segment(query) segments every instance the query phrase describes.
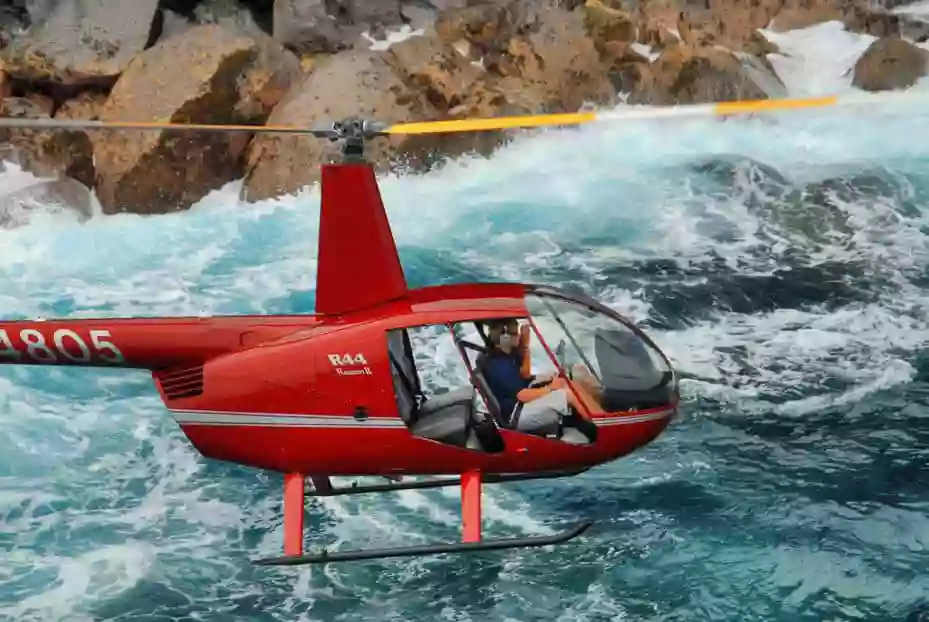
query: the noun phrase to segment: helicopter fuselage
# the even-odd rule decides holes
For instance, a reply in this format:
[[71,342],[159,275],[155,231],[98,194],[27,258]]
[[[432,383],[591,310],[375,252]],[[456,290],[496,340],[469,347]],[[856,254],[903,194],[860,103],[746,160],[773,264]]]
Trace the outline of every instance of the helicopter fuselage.
[[[236,316],[197,318],[150,318],[0,322],[0,361],[18,364],[151,368],[159,395],[190,441],[205,457],[273,471],[339,475],[457,474],[473,468],[489,474],[587,467],[620,457],[651,441],[663,431],[676,411],[676,387],[668,401],[629,411],[590,413],[597,430],[596,442],[577,444],[509,428],[490,412],[486,387],[472,386],[475,369],[465,355],[460,361],[465,378],[459,410],[442,416],[461,418],[463,429],[435,435],[417,430],[425,408],[404,412],[399,394],[403,388],[391,361],[390,337],[417,328],[449,328],[463,323],[505,318],[532,319],[525,300],[538,287],[515,284],[462,284],[409,290],[403,298],[365,310],[334,316]],[[467,433],[474,428],[480,438],[468,444]]]

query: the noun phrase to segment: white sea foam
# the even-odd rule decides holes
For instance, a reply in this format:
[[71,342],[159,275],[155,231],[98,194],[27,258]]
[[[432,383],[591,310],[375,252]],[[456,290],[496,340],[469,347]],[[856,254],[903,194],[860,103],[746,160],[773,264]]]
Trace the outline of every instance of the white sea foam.
[[[78,620],[154,576],[184,594],[186,581],[208,581],[212,600],[220,604],[223,593],[258,594],[282,580],[293,595],[282,608],[352,589],[373,578],[364,569],[318,568],[257,584],[238,567],[249,556],[278,554],[282,535],[276,497],[277,479],[204,463],[168,418],[144,374],[0,368],[0,541],[12,545],[0,574],[0,617],[20,621]],[[681,188],[681,177],[667,170],[696,157],[738,153],[770,164],[795,181],[814,176],[822,163],[845,168],[867,160],[927,156],[929,143],[913,139],[928,130],[929,116],[870,110],[858,117],[849,112],[812,113],[742,122],[697,121],[620,124],[548,133],[518,140],[489,160],[463,159],[425,177],[383,179],[384,200],[400,247],[448,250],[474,268],[512,279],[559,260],[563,246],[588,235],[611,231],[622,243],[573,255],[568,265],[594,279],[602,266],[636,257],[664,257],[685,266],[715,253],[740,270],[740,259],[753,247],[769,244],[758,236],[763,217],[738,200],[709,199]],[[126,215],[95,219],[81,227],[54,215],[17,230],[0,231],[0,316],[151,315],[276,311],[294,291],[310,291],[314,285],[318,198],[315,188],[248,208],[236,204],[237,182],[208,196],[189,212],[154,218]],[[913,371],[905,352],[927,342],[929,331],[926,294],[902,283],[893,298],[832,311],[781,310],[747,316],[721,313],[687,329],[654,334],[680,367],[698,378],[685,387],[692,394],[743,400],[749,417],[753,396],[768,387],[803,382],[810,369],[844,378],[851,388],[827,397],[805,397],[777,407],[785,414],[800,413],[908,379]],[[341,546],[397,544],[457,535],[457,500],[452,492],[409,492],[391,500],[327,499],[311,505],[311,532]],[[835,23],[770,36],[788,56],[772,56],[772,62],[794,95],[830,93],[850,88],[848,69],[871,39],[843,32]],[[853,245],[825,245],[820,255],[919,266],[929,259],[928,216],[881,220],[879,205],[840,204],[858,230]],[[487,491],[488,530],[543,533],[552,530],[515,492],[495,487]],[[623,619],[623,610],[594,582],[582,604],[564,612],[565,619]],[[609,287],[599,293],[618,309],[641,321],[649,313],[650,301],[640,290]],[[725,243],[704,234],[697,225],[696,198],[702,210],[732,223],[739,235]],[[661,475],[653,468],[629,459],[624,476],[648,481]],[[12,166],[0,179],[5,190],[32,179]],[[730,381],[744,362],[755,374],[737,389]],[[384,572],[425,573],[424,561]],[[266,530],[256,544],[252,529]],[[739,347],[745,362],[733,357]]]

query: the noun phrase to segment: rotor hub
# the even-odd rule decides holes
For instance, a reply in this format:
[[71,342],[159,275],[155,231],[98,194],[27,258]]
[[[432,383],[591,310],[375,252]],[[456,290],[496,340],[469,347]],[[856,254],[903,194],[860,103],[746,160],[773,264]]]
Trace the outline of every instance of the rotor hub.
[[327,136],[330,142],[343,141],[342,150],[344,162],[364,162],[364,141],[371,138],[386,135],[385,130],[389,125],[356,117],[350,117],[345,120],[334,122]]

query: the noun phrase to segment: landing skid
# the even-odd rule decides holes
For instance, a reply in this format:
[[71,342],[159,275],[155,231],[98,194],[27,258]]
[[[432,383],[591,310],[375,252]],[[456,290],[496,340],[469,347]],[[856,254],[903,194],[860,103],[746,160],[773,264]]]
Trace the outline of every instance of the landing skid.
[[423,556],[447,553],[460,553],[519,548],[526,548],[560,544],[579,536],[592,525],[593,521],[583,521],[572,528],[549,536],[528,537],[484,540],[476,542],[446,543],[416,546],[325,552],[315,554],[262,559],[254,562],[258,565],[279,566],[305,565],[341,561],[351,561],[402,557]]
[[[327,477],[312,476],[313,489],[307,490],[305,494],[310,497],[334,496],[419,489],[427,489],[460,485],[462,478],[452,477],[406,482],[391,478],[396,483],[384,484],[361,485],[356,482],[349,486],[333,487]],[[572,470],[563,470],[537,473],[513,474],[489,474],[482,477],[482,484],[491,484],[542,479],[553,479],[557,478],[575,476],[586,472],[589,468]]]
[[[333,487],[327,476],[310,476],[315,489],[306,492],[303,474],[289,474],[285,476],[284,515],[284,556],[254,560],[255,565],[272,566],[289,566],[403,557],[537,547],[564,543],[582,534],[592,525],[592,521],[585,521],[554,535],[483,540],[481,536],[481,507],[482,483],[498,483],[536,479],[548,479],[576,475],[588,469],[571,471],[555,471],[544,473],[489,475],[485,478],[477,471],[466,472],[460,478],[448,478],[411,482],[361,486]],[[458,543],[443,543],[362,550],[327,551],[311,554],[303,554],[303,539],[304,497],[308,494],[312,496],[331,496],[441,487],[460,484],[462,503],[462,541]]]

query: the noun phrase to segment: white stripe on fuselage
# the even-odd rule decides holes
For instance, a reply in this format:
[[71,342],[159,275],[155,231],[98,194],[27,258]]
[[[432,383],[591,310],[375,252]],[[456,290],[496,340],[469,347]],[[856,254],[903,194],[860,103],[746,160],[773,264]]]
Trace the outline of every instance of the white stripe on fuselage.
[[601,418],[594,418],[594,423],[599,426],[631,425],[632,424],[658,420],[672,416],[676,410],[672,408],[662,410],[642,413],[634,413],[619,415],[613,415]]
[[254,413],[224,411],[171,410],[172,415],[179,424],[184,425],[245,426],[278,427],[326,427],[339,428],[346,427],[403,428],[407,426],[401,418],[386,416],[370,416],[366,419],[356,419],[350,416],[341,416],[310,414]]
[[[370,416],[365,419],[356,419],[351,416],[340,416],[313,414],[254,413],[226,411],[184,410],[169,409],[175,420],[181,425],[239,426],[282,427],[335,428],[376,428],[380,429],[407,428],[406,423],[398,417],[386,416]],[[602,427],[642,423],[662,419],[673,415],[674,409],[634,414],[612,415],[607,417],[594,419],[595,424]]]

